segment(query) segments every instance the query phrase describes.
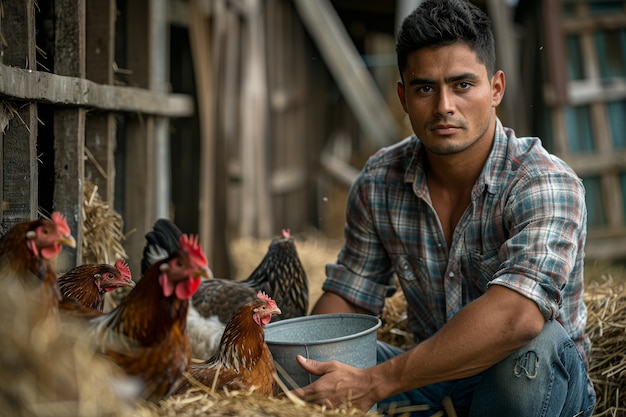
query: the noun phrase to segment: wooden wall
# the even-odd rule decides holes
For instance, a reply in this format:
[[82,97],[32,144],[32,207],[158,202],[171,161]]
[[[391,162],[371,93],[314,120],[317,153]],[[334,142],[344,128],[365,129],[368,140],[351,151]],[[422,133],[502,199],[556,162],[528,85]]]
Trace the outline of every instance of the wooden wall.
[[[2,33],[0,76],[2,147],[1,193],[2,199],[1,230],[6,230],[21,221],[38,217],[40,211],[48,215],[53,209],[64,213],[77,240],[79,250],[67,252],[67,267],[81,263],[83,183],[86,178],[98,185],[100,195],[113,206],[116,192],[115,183],[124,184],[123,216],[128,230],[134,230],[126,243],[131,254],[130,267],[138,273],[138,255],[143,244],[143,234],[152,224],[158,206],[153,168],[155,139],[167,132],[167,120],[172,117],[188,116],[194,112],[193,100],[188,96],[167,93],[167,80],[158,77],[165,66],[150,57],[167,46],[154,35],[164,28],[163,20],[145,17],[157,12],[162,2],[144,0],[118,4],[113,0],[4,0],[0,26]],[[117,142],[125,139],[125,178],[116,183]],[[126,17],[125,38],[116,37],[117,15],[121,11]],[[121,43],[128,54],[123,70],[118,65],[115,49]],[[122,132],[115,122],[124,119]]]

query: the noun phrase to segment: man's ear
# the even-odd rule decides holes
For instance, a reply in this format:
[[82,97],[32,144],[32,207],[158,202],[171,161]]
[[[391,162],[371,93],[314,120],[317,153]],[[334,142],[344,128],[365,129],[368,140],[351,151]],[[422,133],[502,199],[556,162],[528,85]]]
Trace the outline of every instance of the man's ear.
[[492,93],[492,103],[493,107],[497,107],[502,101],[506,86],[506,81],[504,72],[502,70],[498,70],[493,76],[491,81]]

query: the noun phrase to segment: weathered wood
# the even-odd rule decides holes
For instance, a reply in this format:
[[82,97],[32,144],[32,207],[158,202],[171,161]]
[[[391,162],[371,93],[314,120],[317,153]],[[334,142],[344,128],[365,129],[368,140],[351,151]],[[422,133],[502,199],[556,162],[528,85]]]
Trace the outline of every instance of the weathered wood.
[[[99,196],[113,207],[114,203],[115,168],[114,164],[115,140],[115,115],[110,112],[89,112],[86,117],[85,132],[85,178],[97,186]],[[114,47],[116,2],[112,0],[87,0],[86,5],[86,78],[97,83],[111,85],[114,81],[113,65],[114,61]]]
[[351,41],[347,32],[329,0],[294,0],[295,4],[303,21],[319,49],[338,84],[355,114],[364,132],[365,138],[378,147],[385,146],[398,140],[399,132],[390,109]]
[[[53,202],[54,209],[64,214],[76,240],[76,248],[64,251],[65,268],[70,269],[82,263],[83,219],[84,142],[85,138],[85,108],[61,108],[54,111],[54,168],[55,176]],[[58,75],[85,78],[85,0],[56,0],[55,5],[55,30],[54,71]]]
[[550,0],[542,2],[543,20],[543,26],[546,33],[546,42],[548,65],[548,79],[552,86],[554,94],[554,104],[562,106],[568,104],[567,86],[566,55],[565,39],[560,27],[562,2],[554,0]]
[[194,112],[193,99],[187,95],[175,94],[166,94],[133,87],[103,85],[81,78],[64,76],[38,71],[27,71],[0,64],[0,95],[21,99],[38,101],[56,104],[74,105],[105,110],[143,113],[171,117],[181,117],[190,116]]
[[[200,129],[200,162],[199,195],[199,236],[210,265],[215,268],[214,273],[220,275],[229,270],[229,265],[216,257],[217,246],[215,241],[217,225],[214,209],[216,205],[216,149],[215,120],[214,113],[217,109],[214,105],[216,92],[214,81],[216,77],[213,59],[216,42],[213,28],[211,23],[212,19],[207,10],[203,8],[201,2],[197,0],[190,0],[189,5],[189,32],[196,83]],[[216,2],[215,7],[223,6],[222,2]]]
[[[0,187],[0,199],[2,203],[0,213],[0,232],[4,232],[22,221],[37,218],[38,202],[37,121],[37,104],[5,100],[0,107],[1,122],[0,127],[1,150]],[[0,42],[0,63],[22,68],[28,71],[36,69],[35,14],[33,2],[20,0],[3,0],[2,5],[2,15],[0,15],[0,26],[4,42]]]
[[359,170],[353,167],[349,164],[326,150],[321,154],[320,163],[325,172],[342,185],[347,188],[351,186],[359,174]]
[[[139,276],[140,270],[139,262],[145,242],[144,236],[147,231],[151,229],[155,220],[154,193],[156,188],[154,175],[155,169],[154,117],[139,114],[127,116],[126,123],[125,147],[126,151],[125,196],[124,216],[126,228],[135,232],[130,234],[124,245],[129,257],[129,264],[132,271]],[[130,85],[146,88],[150,88],[150,26],[152,22],[145,17],[151,15],[151,0],[136,0],[126,2],[126,10],[120,12],[125,13],[127,37],[126,41],[127,61],[126,65],[129,70],[128,81]]]
[[[578,106],[594,102],[618,101],[626,98],[626,79],[613,77],[612,78],[576,80],[569,81],[567,94],[568,98],[568,103],[572,106]],[[549,105],[555,105],[558,101],[553,87],[547,84],[544,88],[544,100]]]
[[506,94],[504,95],[502,104],[500,107],[503,114],[503,123],[509,126],[513,126],[517,133],[529,134],[527,106],[520,82],[521,78],[520,72],[521,66],[516,45],[515,26],[510,23],[513,19],[514,7],[503,1],[499,0],[487,0],[487,4],[494,30],[494,34],[496,38],[497,59],[500,66],[504,71],[506,75]]

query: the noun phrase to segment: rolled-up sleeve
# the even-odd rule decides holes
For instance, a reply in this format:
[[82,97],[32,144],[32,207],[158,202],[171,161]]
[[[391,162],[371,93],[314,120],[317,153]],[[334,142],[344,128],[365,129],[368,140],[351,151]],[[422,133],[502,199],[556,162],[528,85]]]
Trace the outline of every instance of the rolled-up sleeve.
[[[517,291],[536,302],[546,321],[558,318],[563,306],[563,292],[569,284],[581,287],[582,271],[577,270],[577,264],[584,253],[584,245],[586,234],[586,212],[584,188],[579,178],[567,172],[553,172],[536,175],[528,174],[518,183],[509,195],[511,200],[503,214],[505,222],[511,225],[509,238],[500,248],[500,259],[505,260],[489,285],[502,285]],[[578,299],[574,298],[574,302],[581,303],[582,292]]]

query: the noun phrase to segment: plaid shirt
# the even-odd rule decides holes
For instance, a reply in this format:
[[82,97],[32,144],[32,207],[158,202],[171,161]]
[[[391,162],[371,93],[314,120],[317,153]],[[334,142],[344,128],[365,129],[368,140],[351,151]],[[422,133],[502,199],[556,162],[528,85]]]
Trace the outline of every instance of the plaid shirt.
[[386,297],[394,293],[394,272],[408,301],[408,324],[417,342],[430,337],[464,306],[483,294],[490,285],[503,285],[535,301],[546,320],[558,319],[578,346],[585,361],[589,352],[589,342],[584,333],[587,317],[587,311],[583,299],[584,282],[583,271],[586,222],[585,190],[580,179],[565,163],[545,150],[538,138],[518,138],[498,120],[493,148],[472,190],[471,204],[457,225],[449,249],[430,198],[423,168],[423,149],[415,135],[381,150],[371,157],[352,187],[348,198],[345,231],[345,243],[335,264],[326,265],[327,278],[322,289],[340,295],[350,302],[375,314],[382,312]]

